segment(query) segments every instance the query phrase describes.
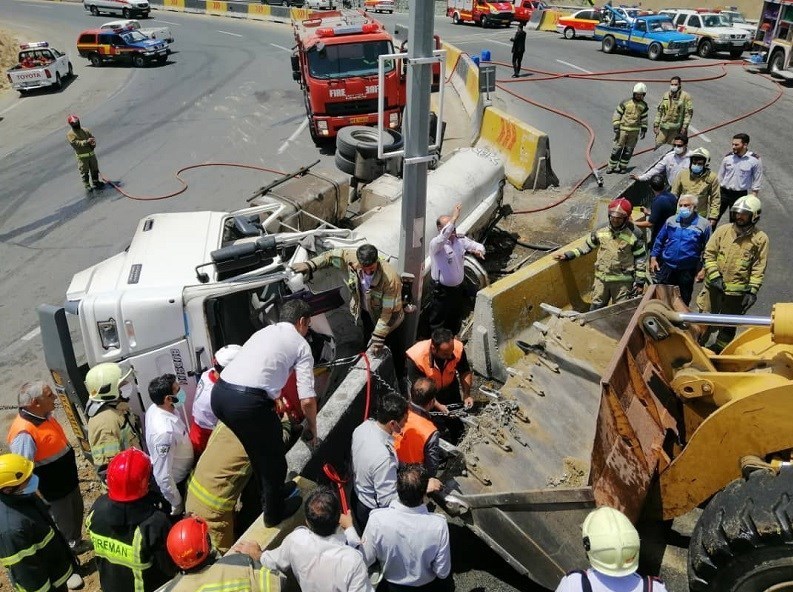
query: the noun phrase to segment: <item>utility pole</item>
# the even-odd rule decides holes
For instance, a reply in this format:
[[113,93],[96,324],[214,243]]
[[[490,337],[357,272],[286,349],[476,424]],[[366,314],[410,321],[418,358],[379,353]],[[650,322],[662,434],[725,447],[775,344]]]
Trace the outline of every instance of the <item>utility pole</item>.
[[402,330],[406,347],[415,341],[421,307],[422,280],[424,273],[427,175],[429,158],[428,153],[432,59],[434,47],[434,0],[410,0],[409,5],[410,21],[408,39],[407,102],[403,124],[405,154],[404,158],[399,263],[400,272],[413,274],[412,296],[416,307],[415,313],[406,315]]

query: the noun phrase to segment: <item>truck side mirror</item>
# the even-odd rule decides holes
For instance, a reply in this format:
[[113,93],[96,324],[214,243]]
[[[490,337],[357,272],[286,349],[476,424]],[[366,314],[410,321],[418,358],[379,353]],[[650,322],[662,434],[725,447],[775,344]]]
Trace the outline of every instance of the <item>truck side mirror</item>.
[[299,72],[300,68],[299,57],[296,53],[291,55],[291,67],[293,72]]

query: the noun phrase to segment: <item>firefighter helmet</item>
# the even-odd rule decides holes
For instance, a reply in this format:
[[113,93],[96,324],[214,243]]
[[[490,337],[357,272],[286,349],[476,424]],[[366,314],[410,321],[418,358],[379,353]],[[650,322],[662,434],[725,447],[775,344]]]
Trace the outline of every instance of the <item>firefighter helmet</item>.
[[741,212],[751,213],[751,223],[756,224],[760,217],[762,208],[761,201],[753,194],[748,194],[748,195],[740,197],[731,208],[731,215]]
[[632,93],[636,94],[646,94],[647,92],[647,87],[645,83],[639,82],[634,85]]
[[705,148],[700,147],[692,151],[689,156],[692,162],[695,158],[701,158],[705,160],[705,167],[709,166],[710,162],[710,155],[709,151]]
[[626,197],[621,197],[610,201],[608,208],[608,214],[611,215],[623,216],[627,218],[631,218],[632,207],[631,203]]
[[70,114],[67,118],[67,123],[72,126],[79,125],[80,125],[80,120],[78,116],[74,114]]
[[171,558],[178,567],[183,570],[189,570],[203,563],[211,552],[211,544],[209,539],[207,522],[199,517],[191,516],[181,520],[174,525],[167,536],[166,547]]
[[224,368],[233,360],[242,348],[240,345],[232,344],[233,345],[228,345],[221,348],[216,352],[214,358],[216,364]]
[[604,574],[617,577],[626,576],[636,572],[639,560],[640,542],[638,532],[628,518],[621,512],[611,507],[603,506],[589,513],[582,526],[583,542],[588,558],[593,569]]
[[9,453],[0,455],[0,489],[8,487],[16,487],[27,481],[33,473],[34,465],[30,460],[20,455]]
[[149,456],[137,448],[129,448],[119,453],[110,461],[107,471],[107,479],[108,495],[111,500],[118,502],[129,502],[137,500],[143,497],[147,494],[152,471],[152,466]]
[[120,398],[120,386],[128,380],[132,373],[132,369],[124,371],[118,363],[101,363],[89,370],[86,376],[85,383],[89,395],[89,399],[96,402],[103,402],[114,401]]

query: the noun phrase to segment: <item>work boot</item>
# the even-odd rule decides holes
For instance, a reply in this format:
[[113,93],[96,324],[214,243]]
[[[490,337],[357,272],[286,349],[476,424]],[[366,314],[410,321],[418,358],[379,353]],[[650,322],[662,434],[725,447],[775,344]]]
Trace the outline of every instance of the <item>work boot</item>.
[[616,172],[616,167],[609,167],[606,171],[607,174],[612,174]]
[[74,590],[81,589],[84,584],[82,577],[78,573],[74,573],[66,580],[66,585],[69,590]]
[[625,167],[621,167],[616,171],[620,174],[624,174],[627,172],[627,168]]
[[298,495],[289,498],[284,501],[282,512],[277,516],[269,516],[264,513],[264,525],[269,528],[276,526],[297,512],[300,508],[302,504],[302,498]]

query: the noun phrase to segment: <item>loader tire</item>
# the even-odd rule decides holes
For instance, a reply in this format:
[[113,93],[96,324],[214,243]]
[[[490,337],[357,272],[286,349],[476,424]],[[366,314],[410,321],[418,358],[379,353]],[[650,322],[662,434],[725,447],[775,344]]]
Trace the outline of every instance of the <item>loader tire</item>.
[[765,471],[754,471],[747,480],[739,479],[729,484],[712,498],[696,525],[690,542],[688,558],[688,572],[690,589],[694,592],[758,592],[793,589],[793,467],[783,467],[778,474]]

